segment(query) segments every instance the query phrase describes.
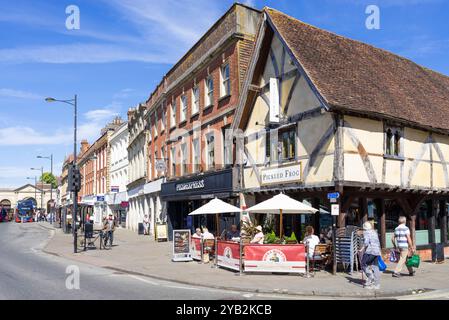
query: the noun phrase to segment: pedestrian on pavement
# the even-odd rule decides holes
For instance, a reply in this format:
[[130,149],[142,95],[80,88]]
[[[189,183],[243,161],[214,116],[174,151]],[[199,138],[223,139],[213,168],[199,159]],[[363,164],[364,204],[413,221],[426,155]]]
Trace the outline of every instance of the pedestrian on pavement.
[[[406,216],[400,216],[398,221],[399,225],[395,229],[392,239],[392,242],[395,249],[399,250],[400,256],[399,260],[392,276],[395,277],[400,277],[401,275],[400,273],[406,263],[407,257],[411,256],[416,250],[414,246],[410,235],[410,231],[406,224]],[[410,276],[414,276],[415,272],[412,267],[407,266],[408,271]]]
[[109,238],[110,244],[112,247],[113,239],[113,232],[114,232],[116,227],[115,223],[115,219],[114,219],[112,214],[109,214],[108,218],[104,220],[103,229],[106,233],[106,236],[104,240],[104,244],[106,247],[107,241]]
[[145,214],[143,221],[144,231],[144,235],[149,235],[149,219],[147,214]]
[[308,251],[308,255],[309,259],[313,259],[315,248],[315,246],[319,244],[321,242],[320,241],[319,237],[314,234],[314,228],[311,226],[307,226],[305,230],[305,236],[303,240],[303,243],[307,245]]
[[364,242],[363,246],[361,250],[363,252],[362,261],[362,270],[366,277],[366,279],[364,287],[368,289],[373,289],[377,290],[380,289],[380,272],[378,264],[378,258],[381,254],[380,244],[377,232],[373,229],[371,223],[367,221],[363,225],[363,232]]

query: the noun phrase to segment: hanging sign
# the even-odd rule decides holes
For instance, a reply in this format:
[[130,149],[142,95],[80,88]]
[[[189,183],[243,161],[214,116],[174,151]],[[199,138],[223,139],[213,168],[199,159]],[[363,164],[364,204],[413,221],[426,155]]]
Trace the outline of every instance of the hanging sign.
[[338,216],[340,212],[340,209],[338,204],[332,204],[331,207],[331,215],[334,216]]

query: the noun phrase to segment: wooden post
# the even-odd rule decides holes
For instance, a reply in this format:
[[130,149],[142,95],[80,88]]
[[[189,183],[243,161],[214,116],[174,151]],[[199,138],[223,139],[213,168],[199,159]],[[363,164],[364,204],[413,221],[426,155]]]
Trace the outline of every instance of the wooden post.
[[367,198],[362,196],[360,197],[359,198],[359,210],[360,208],[359,214],[360,214],[359,218],[361,222],[361,225],[368,220],[368,213],[367,202]]
[[440,229],[441,239],[441,243],[448,243],[448,234],[447,217],[446,204],[446,200],[441,200],[439,204],[440,210],[439,209],[440,223]]
[[411,216],[410,214],[410,230],[412,242],[415,247],[416,247],[416,212],[413,212]]
[[280,209],[280,238],[282,241],[283,229],[283,224],[282,209]]
[[430,214],[430,216],[428,216],[428,222],[429,220],[428,226],[429,230],[429,243],[434,243],[436,242],[435,235],[435,219],[437,215],[437,200],[435,199],[433,199],[429,202],[431,202],[431,210],[428,210],[428,214]]
[[217,238],[218,238],[220,234],[219,229],[219,216],[220,215],[216,214],[216,232]]
[[378,199],[377,203],[378,205],[377,209],[380,214],[380,227],[379,225],[381,248],[386,248],[386,223],[385,204],[385,198],[380,198],[382,199]]

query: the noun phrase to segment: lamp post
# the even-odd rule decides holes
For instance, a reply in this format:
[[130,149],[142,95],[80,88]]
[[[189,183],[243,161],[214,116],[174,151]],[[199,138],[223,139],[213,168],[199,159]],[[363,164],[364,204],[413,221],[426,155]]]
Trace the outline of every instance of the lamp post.
[[[75,169],[77,165],[76,163],[77,161],[77,96],[75,94],[74,99],[62,100],[58,100],[50,97],[46,98],[46,102],[60,102],[68,104],[74,106],[74,142],[73,149],[74,147],[73,154],[74,154],[73,167]],[[73,220],[72,218],[73,224],[74,247],[74,253],[77,253],[77,232],[76,228],[77,228],[76,222],[77,218],[77,203],[78,191],[74,189],[73,194]]]
[[30,170],[41,171],[41,211],[43,208],[43,182],[42,178],[43,174],[43,167],[39,168],[41,169],[37,168],[30,168]]
[[[50,184],[51,189],[50,192],[50,203],[51,201],[50,208],[50,217],[51,223],[53,222],[53,218],[52,214],[53,214],[52,206],[53,202],[53,187],[51,182]],[[37,156],[38,159],[49,159],[51,162],[51,174],[53,177],[53,154],[49,155],[51,156]]]

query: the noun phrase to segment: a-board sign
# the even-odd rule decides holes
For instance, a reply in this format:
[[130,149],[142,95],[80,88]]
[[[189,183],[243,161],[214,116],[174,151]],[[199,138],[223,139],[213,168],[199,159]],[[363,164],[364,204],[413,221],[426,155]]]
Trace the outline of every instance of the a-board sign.
[[158,223],[160,224],[156,224],[156,239],[158,242],[163,241],[167,241],[168,239],[168,228],[167,224],[163,223]]
[[184,230],[173,230],[173,254],[172,261],[192,261],[192,257],[190,251],[190,243],[191,239],[190,238],[191,236],[189,228]]

